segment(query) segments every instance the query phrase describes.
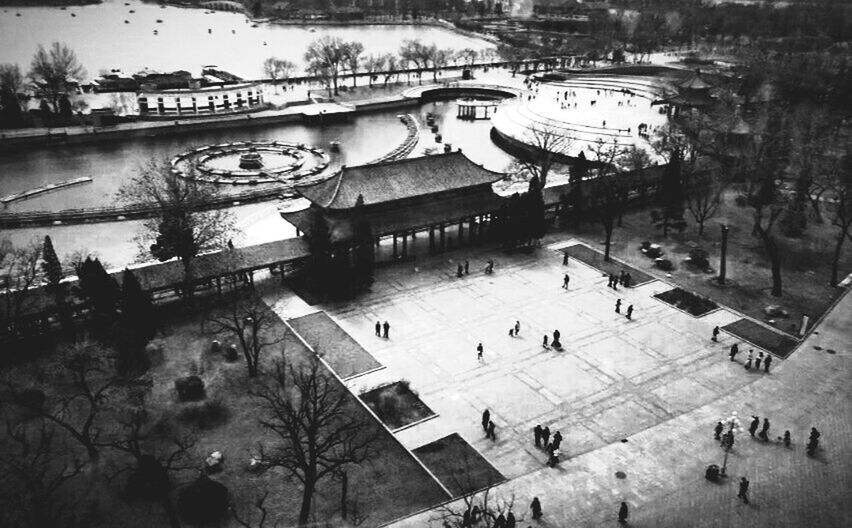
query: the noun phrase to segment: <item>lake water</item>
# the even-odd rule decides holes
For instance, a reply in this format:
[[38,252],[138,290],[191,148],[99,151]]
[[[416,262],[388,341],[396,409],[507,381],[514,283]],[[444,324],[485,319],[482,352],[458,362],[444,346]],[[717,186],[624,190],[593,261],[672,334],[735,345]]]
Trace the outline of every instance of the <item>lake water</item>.
[[311,41],[325,35],[337,36],[345,40],[356,40],[364,45],[365,53],[397,52],[404,39],[419,39],[425,43],[453,49],[473,48],[478,50],[494,48],[493,43],[436,27],[397,25],[347,26],[316,26],[314,33],[309,26],[285,26],[265,23],[254,29],[243,14],[220,12],[205,14],[205,10],[129,2],[108,0],[101,5],[70,7],[66,10],[51,8],[4,7],[0,10],[0,63],[18,63],[25,72],[38,45],[59,41],[69,44],[92,78],[101,70],[117,68],[128,74],[147,68],[162,71],[187,70],[197,75],[202,65],[212,64],[246,78],[262,78],[262,62],[273,55],[302,66],[304,52]]

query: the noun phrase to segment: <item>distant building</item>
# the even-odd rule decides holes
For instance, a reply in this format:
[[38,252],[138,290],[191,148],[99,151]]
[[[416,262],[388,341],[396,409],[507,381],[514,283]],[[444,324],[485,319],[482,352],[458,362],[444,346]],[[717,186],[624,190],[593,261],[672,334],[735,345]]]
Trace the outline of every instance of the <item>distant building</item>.
[[182,88],[161,90],[148,86],[143,86],[137,94],[137,102],[140,115],[145,116],[169,116],[196,115],[239,112],[257,109],[264,106],[265,100],[261,85],[257,83],[240,83],[217,86]]

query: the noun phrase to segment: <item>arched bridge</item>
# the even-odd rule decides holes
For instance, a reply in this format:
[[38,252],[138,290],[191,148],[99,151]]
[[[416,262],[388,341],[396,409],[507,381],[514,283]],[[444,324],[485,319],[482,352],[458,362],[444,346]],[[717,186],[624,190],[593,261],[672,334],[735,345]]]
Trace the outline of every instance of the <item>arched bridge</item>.
[[230,0],[215,0],[213,1],[203,2],[199,4],[203,8],[222,11],[237,12],[249,15],[248,9],[241,3]]

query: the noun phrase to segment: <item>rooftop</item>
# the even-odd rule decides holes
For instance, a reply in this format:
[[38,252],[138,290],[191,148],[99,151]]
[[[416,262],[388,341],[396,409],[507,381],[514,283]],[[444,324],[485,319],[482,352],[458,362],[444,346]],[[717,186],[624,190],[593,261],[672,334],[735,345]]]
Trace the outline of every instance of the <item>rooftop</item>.
[[329,209],[348,209],[354,207],[360,195],[366,205],[393,201],[495,182],[502,178],[503,174],[488,170],[472,162],[459,151],[445,154],[406,159],[354,167],[344,167],[330,179],[313,184],[295,187],[299,193],[318,206]]

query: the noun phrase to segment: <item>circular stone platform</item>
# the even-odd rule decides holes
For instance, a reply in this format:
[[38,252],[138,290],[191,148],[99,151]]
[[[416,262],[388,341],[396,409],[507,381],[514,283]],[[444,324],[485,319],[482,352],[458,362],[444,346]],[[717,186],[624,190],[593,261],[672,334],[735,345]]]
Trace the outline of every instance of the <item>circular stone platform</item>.
[[533,76],[530,91],[515,100],[501,106],[492,118],[492,124],[499,139],[514,147],[534,147],[544,143],[540,137],[543,133],[561,135],[561,140],[548,140],[546,144],[557,145],[551,150],[570,159],[585,151],[587,157],[599,141],[627,148],[634,145],[646,151],[653,161],[658,157],[650,145],[656,130],[664,127],[668,120],[665,107],[651,104],[663,94],[662,82],[658,79],[647,77],[595,74],[565,75],[563,80],[540,80]]
[[331,159],[322,149],[301,144],[294,144],[276,141],[246,141],[200,147],[175,156],[171,161],[172,172],[183,178],[215,184],[262,184],[301,180],[325,171]]

